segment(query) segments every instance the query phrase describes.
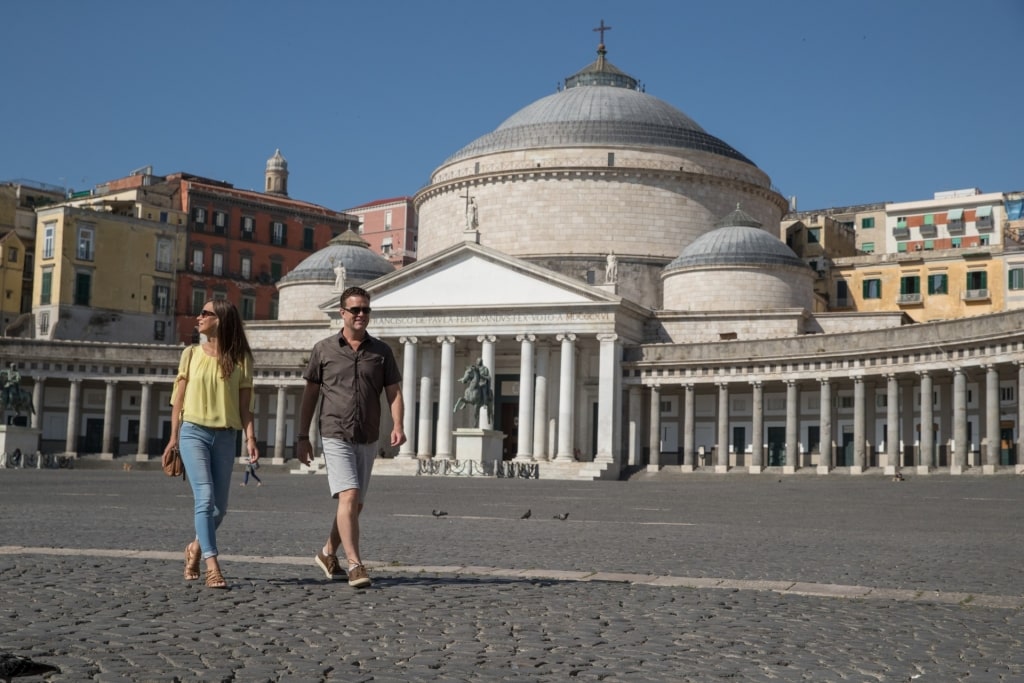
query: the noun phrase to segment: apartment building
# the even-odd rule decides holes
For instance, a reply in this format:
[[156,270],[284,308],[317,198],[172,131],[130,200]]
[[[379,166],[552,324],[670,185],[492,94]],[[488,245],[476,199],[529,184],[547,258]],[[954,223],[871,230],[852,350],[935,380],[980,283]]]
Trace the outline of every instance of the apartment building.
[[416,259],[418,240],[417,216],[412,197],[398,197],[378,200],[345,210],[346,214],[357,216],[360,220],[359,233],[368,244],[371,250],[382,255],[397,268],[413,263]]

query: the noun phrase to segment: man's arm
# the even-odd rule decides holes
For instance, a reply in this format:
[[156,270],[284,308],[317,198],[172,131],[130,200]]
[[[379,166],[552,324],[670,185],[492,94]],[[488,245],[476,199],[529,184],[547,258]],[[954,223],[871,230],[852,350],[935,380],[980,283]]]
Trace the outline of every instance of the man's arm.
[[390,406],[393,425],[390,441],[390,446],[395,447],[400,446],[406,442],[407,438],[404,432],[404,403],[401,389],[401,385],[396,383],[385,387],[385,394]]
[[312,456],[312,449],[309,437],[309,431],[319,394],[320,385],[307,380],[301,400],[300,415],[296,427],[296,437],[295,454],[298,460],[304,464],[309,464]]

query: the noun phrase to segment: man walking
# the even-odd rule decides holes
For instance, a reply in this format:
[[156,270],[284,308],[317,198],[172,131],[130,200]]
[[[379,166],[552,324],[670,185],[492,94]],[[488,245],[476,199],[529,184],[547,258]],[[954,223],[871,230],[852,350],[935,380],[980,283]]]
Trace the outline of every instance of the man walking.
[[407,441],[403,429],[404,404],[401,392],[401,375],[391,349],[386,343],[369,335],[366,330],[371,310],[369,293],[358,287],[348,287],[340,298],[342,325],[340,333],[320,341],[313,348],[303,378],[307,381],[302,399],[295,454],[303,464],[309,464],[312,452],[308,434],[318,398],[321,402],[319,426],[323,444],[331,496],[337,499],[337,511],[327,542],[314,559],[328,578],[343,578],[345,574],[338,563],[337,550],[342,547],[347,559],[349,585],[358,588],[370,586],[371,581],[361,559],[359,545],[359,515],[362,511],[377,449],[381,412],[380,396],[383,390],[390,408],[393,426],[389,442],[393,448]]

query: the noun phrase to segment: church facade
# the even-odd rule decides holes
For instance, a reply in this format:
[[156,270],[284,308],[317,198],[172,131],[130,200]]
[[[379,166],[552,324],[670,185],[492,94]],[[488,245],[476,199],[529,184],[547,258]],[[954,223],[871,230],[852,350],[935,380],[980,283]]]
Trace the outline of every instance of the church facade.
[[[377,461],[375,473],[415,475],[431,463],[462,461],[455,430],[472,426],[471,410],[457,410],[462,370],[479,359],[493,380],[494,408],[481,414],[482,427],[502,433],[502,458],[542,478],[615,479],[628,469],[734,472],[937,472],[1011,472],[1020,467],[1020,426],[1024,419],[1024,312],[1015,311],[959,320],[914,324],[898,313],[814,312],[814,272],[778,238],[787,203],[753,162],[674,107],[640,90],[637,81],[611,64],[601,44],[596,61],[565,80],[564,88],[521,109],[492,131],[449,156],[413,200],[419,214],[419,260],[396,271],[353,235],[341,236],[297,266],[279,282],[281,319],[247,324],[256,353],[258,433],[266,453],[282,463],[290,457],[305,360],[313,343],[339,329],[338,298],[343,285],[362,284],[372,295],[371,333],[392,344],[402,366],[408,443]],[[44,444],[79,453],[83,436],[111,452],[149,458],[170,423],[167,402],[180,348],[11,341],[1,348],[33,380]]]

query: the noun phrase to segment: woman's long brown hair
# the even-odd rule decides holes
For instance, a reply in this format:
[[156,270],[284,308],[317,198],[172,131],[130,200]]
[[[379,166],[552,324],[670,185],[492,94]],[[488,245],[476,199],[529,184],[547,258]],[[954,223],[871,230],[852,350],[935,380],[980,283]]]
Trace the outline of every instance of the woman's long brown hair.
[[225,299],[215,299],[210,302],[218,319],[218,328],[217,335],[220,356],[218,360],[223,380],[229,379],[235,367],[252,357],[252,352],[245,333],[241,318],[235,305]]

